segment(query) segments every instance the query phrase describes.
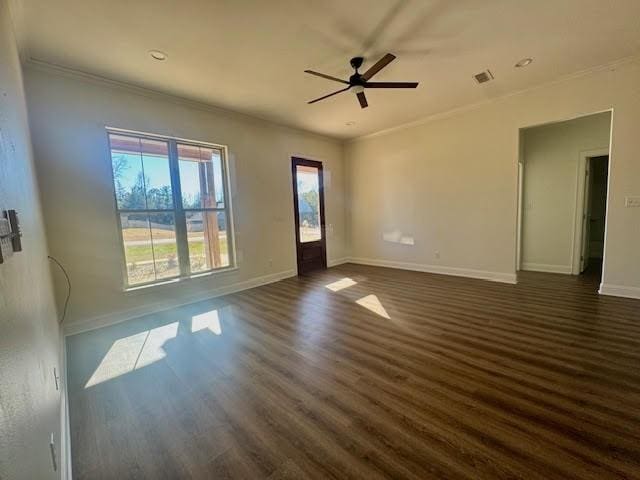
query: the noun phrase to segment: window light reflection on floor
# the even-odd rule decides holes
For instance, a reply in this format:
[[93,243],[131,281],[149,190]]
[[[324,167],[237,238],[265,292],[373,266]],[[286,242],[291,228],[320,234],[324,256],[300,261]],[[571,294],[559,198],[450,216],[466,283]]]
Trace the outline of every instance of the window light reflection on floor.
[[160,360],[166,356],[163,346],[167,340],[176,337],[178,329],[178,321],[158,327],[116,340],[111,346],[85,386],[87,388],[115,378]]
[[346,277],[331,283],[324,287],[334,292],[336,292],[357,284],[358,283],[350,278]]
[[216,335],[222,335],[222,329],[217,309],[200,314],[192,316],[191,329],[192,332],[196,332],[201,330],[208,329]]
[[356,303],[361,306],[382,317],[390,320],[390,317],[376,295],[371,294],[357,300]]

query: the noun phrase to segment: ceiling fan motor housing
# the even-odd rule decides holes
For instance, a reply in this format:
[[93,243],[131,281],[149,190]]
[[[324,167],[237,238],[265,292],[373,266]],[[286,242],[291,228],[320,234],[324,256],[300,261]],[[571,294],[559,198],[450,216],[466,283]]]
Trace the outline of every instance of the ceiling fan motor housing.
[[350,62],[351,66],[357,71],[362,65],[364,61],[364,58],[362,57],[355,57],[350,60]]

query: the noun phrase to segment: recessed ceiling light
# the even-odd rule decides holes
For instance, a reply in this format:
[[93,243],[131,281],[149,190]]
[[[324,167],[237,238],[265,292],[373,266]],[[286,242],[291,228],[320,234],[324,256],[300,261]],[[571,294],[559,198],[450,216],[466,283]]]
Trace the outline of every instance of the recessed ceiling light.
[[348,121],[344,124],[347,126],[351,126],[355,125],[356,122],[354,121]]
[[517,68],[521,68],[525,67],[529,65],[533,62],[533,59],[531,58],[524,58],[516,63],[514,66]]
[[149,53],[152,58],[159,61],[163,61],[167,59],[167,54],[161,51],[157,50],[150,50]]

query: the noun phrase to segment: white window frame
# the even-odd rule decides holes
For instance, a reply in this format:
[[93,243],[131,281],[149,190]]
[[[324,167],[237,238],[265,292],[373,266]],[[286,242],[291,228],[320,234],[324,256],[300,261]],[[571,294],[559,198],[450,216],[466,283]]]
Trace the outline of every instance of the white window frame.
[[[119,232],[121,249],[121,260],[124,290],[130,291],[197,278],[210,276],[214,274],[228,272],[237,269],[235,235],[228,156],[228,147],[224,145],[176,137],[160,135],[111,127],[106,127],[109,161],[111,165],[111,183],[113,190],[116,221]],[[138,210],[120,209],[118,205],[112,163],[110,134],[130,136],[137,138],[163,141],[167,142],[169,151],[168,157],[174,210],[165,210],[143,209]],[[124,240],[121,221],[121,213],[137,212],[142,213],[173,212],[175,221],[176,244],[180,275],[167,277],[147,282],[130,284],[127,267]],[[183,208],[180,180],[179,163],[177,148],[178,144],[216,149],[220,152],[221,160],[222,181],[224,197],[224,207],[206,208]],[[198,272],[192,273],[190,267],[185,211],[209,211],[224,212],[226,216],[226,224],[229,265]]]

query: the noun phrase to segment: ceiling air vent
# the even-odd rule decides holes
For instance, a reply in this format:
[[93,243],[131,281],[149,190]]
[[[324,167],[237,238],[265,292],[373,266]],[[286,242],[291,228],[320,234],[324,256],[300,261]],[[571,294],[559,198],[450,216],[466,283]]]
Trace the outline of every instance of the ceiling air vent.
[[481,84],[489,81],[493,79],[494,79],[494,77],[490,70],[485,71],[474,75],[474,79],[475,79],[477,83]]

